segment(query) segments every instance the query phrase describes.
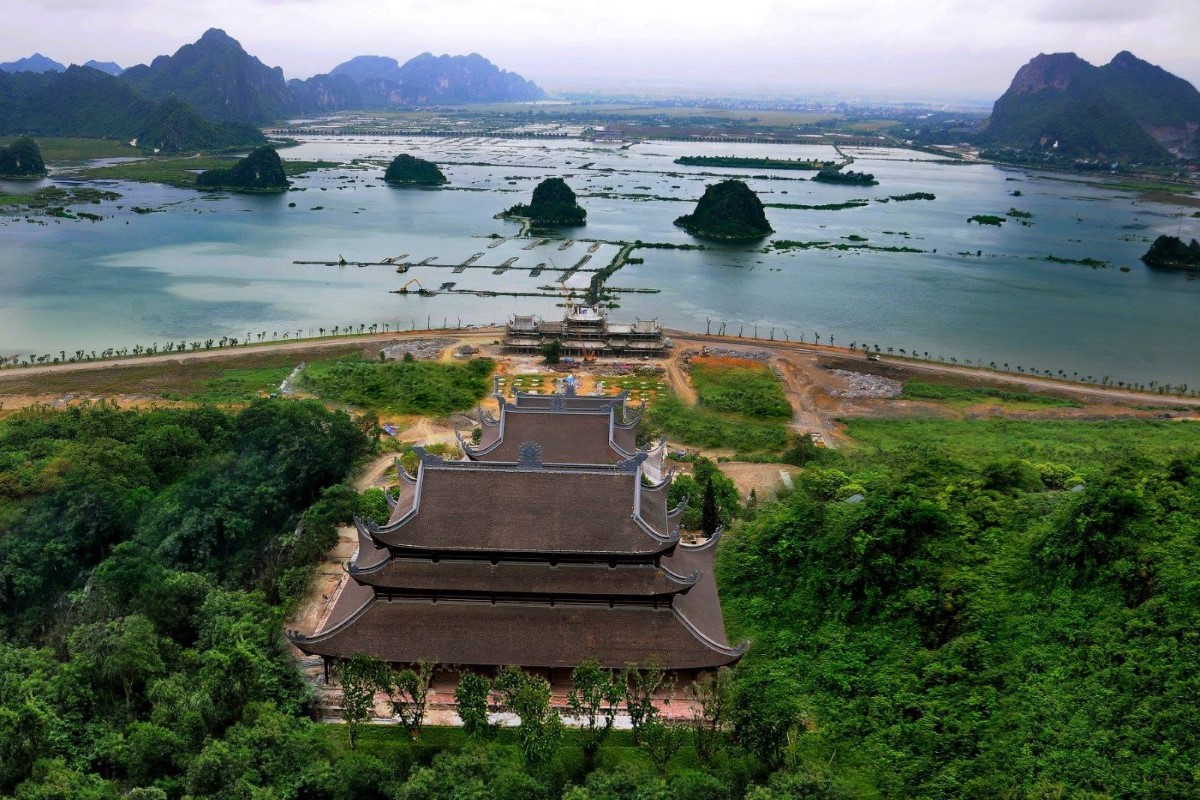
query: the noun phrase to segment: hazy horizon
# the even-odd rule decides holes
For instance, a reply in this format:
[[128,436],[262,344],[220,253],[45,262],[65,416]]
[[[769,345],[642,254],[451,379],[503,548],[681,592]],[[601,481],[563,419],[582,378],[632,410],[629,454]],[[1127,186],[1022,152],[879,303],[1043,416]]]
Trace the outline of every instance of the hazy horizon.
[[357,55],[387,55],[403,61],[422,52],[461,54],[476,52],[552,91],[586,90],[615,92],[724,94],[964,101],[987,101],[1003,92],[1017,69],[1038,53],[1072,51],[1094,64],[1103,64],[1125,49],[1195,84],[1200,82],[1200,53],[1189,40],[1200,27],[1200,3],[1188,0],[1015,0],[1003,5],[977,0],[932,0],[919,9],[889,0],[848,0],[837,6],[776,0],[745,0],[734,7],[706,8],[675,0],[637,3],[627,0],[569,8],[542,0],[513,0],[505,5],[471,0],[414,1],[382,8],[353,0],[195,0],[182,15],[176,4],[146,5],[127,0],[8,0],[9,19],[23,22],[0,31],[0,61],[12,61],[39,52],[64,64],[113,60],[125,68],[173,52],[211,27],[221,28],[267,65],[281,67],[287,78],[308,78]]

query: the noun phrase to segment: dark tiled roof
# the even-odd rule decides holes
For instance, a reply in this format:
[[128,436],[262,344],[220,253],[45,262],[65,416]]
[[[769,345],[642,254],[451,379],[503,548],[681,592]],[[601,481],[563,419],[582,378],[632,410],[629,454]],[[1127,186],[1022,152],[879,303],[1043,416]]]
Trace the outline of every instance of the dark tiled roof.
[[434,602],[415,600],[373,600],[339,626],[311,637],[290,636],[304,652],[346,659],[363,651],[394,663],[432,662],[450,665],[515,665],[527,667],[573,667],[593,657],[606,667],[619,668],[630,662],[657,661],[670,669],[702,669],[734,663],[742,652],[708,642],[675,610],[665,607],[577,604],[458,602]]
[[619,414],[625,406],[625,394],[620,394],[615,396],[551,394],[538,395],[521,392],[517,392],[514,398],[515,404],[518,408],[551,409],[555,403],[557,398],[564,408],[574,410],[599,410],[616,409]]
[[705,545],[699,546],[680,545],[676,547],[672,554],[662,560],[663,567],[675,573],[684,575],[699,571],[699,581],[685,594],[676,595],[674,599],[675,608],[706,637],[722,645],[728,643],[714,573],[714,559],[717,537]]
[[387,526],[369,528],[374,540],[398,549],[447,552],[516,553],[558,555],[638,556],[669,550],[678,537],[670,533],[665,511],[652,503],[638,516],[634,512],[641,471],[627,471],[614,467],[570,468],[537,467],[525,468],[513,465],[462,462],[422,463],[414,503],[398,503]]
[[[633,431],[615,428],[611,425],[612,410],[596,412],[561,412],[524,409],[504,409],[502,413],[501,427],[486,428],[478,448],[466,446],[466,452],[473,460],[496,462],[515,462],[518,458],[518,449],[524,442],[533,441],[541,447],[543,462],[551,464],[603,464],[621,461],[636,452]],[[614,441],[625,451],[620,452],[612,446]]]
[[665,597],[690,589],[693,583],[686,575],[675,576],[651,564],[622,564],[614,568],[604,564],[584,563],[567,563],[552,567],[547,562],[498,562],[442,559],[436,562],[426,559],[392,558],[377,568],[353,567],[350,572],[354,579],[385,591],[390,590],[415,594],[434,593],[447,596],[482,595],[606,597]]

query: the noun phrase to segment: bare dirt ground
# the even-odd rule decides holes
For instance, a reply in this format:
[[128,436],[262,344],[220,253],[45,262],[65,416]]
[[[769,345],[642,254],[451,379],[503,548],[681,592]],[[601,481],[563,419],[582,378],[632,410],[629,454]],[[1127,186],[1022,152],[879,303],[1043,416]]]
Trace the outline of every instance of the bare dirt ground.
[[791,476],[801,472],[800,468],[791,465],[738,462],[723,462],[719,464],[720,470],[734,482],[742,499],[748,497],[753,489],[756,498],[761,501],[773,496],[785,487],[784,474]]

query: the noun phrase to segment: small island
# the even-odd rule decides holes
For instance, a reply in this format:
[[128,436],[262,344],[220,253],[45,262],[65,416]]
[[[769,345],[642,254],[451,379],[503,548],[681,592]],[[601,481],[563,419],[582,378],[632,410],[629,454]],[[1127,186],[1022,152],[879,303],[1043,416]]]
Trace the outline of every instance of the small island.
[[707,187],[694,212],[676,219],[675,224],[685,229],[690,234],[699,238],[730,241],[744,241],[760,239],[774,232],[764,214],[764,206],[755,193],[742,181],[731,179]]
[[760,169],[800,170],[814,171],[832,167],[834,162],[811,160],[803,160],[725,156],[683,156],[674,160],[674,164],[690,166],[751,168]]
[[271,146],[263,146],[255,149],[229,169],[215,169],[206,171],[197,176],[196,185],[199,188],[258,193],[285,191],[289,185],[283,164],[277,152]]
[[401,154],[396,156],[386,170],[383,179],[388,184],[400,186],[436,186],[448,183],[448,180],[435,163],[407,154]]
[[980,225],[986,225],[1000,227],[1007,220],[1003,216],[983,214],[978,214],[968,218],[968,223],[976,223]]
[[25,180],[39,178],[47,174],[45,164],[37,144],[33,139],[26,137],[15,139],[8,147],[0,147],[0,178],[9,179],[21,179]]
[[827,168],[819,171],[812,179],[814,181],[844,185],[867,186],[877,185],[878,183],[873,174],[853,171],[843,171],[837,168]]
[[575,192],[560,178],[546,178],[535,188],[530,204],[515,204],[500,216],[524,218],[529,219],[534,225],[547,226],[553,225],[576,226],[585,224],[586,210],[577,204]]
[[1160,235],[1151,245],[1149,249],[1141,258],[1144,263],[1152,267],[1195,270],[1200,268],[1200,242],[1193,238],[1189,244],[1174,236]]

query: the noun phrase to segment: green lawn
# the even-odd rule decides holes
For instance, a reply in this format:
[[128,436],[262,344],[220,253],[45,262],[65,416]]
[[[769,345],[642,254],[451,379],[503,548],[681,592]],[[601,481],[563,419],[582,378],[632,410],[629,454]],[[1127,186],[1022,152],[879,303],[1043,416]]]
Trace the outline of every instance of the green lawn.
[[[35,139],[44,161],[50,164],[57,164],[123,156],[141,156],[143,151],[124,142],[104,139],[65,137],[39,137]],[[0,137],[0,146],[7,146],[15,137]]]
[[[163,183],[181,188],[196,188],[196,174],[200,171],[215,169],[227,169],[239,160],[235,157],[211,156],[149,157],[141,160],[106,166],[81,169],[74,173],[73,177],[86,180],[122,180],[138,182]],[[284,170],[290,178],[315,170],[340,166],[333,162],[317,161],[283,160]]]
[[697,392],[701,406],[714,411],[729,413],[760,420],[786,420],[791,418],[792,410],[779,382],[768,366],[736,361],[701,359],[693,364],[692,382]]
[[339,402],[370,410],[407,414],[447,414],[472,408],[488,391],[490,378],[495,368],[495,362],[485,358],[475,359],[465,363],[445,363],[425,361],[397,362],[368,362],[360,358],[311,364],[303,374],[303,386],[324,399]]
[[936,383],[930,383],[910,380],[904,384],[902,399],[933,400],[959,406],[963,406],[981,403],[992,403],[1016,410],[1043,407],[1065,407],[1080,408],[1084,405],[1076,400],[1049,395],[1015,391],[1003,390],[991,387],[965,387]]
[[725,413],[687,405],[675,396],[661,395],[651,408],[649,415],[651,425],[664,433],[673,441],[704,448],[734,449],[741,454],[778,453],[787,444],[787,428],[783,422],[776,420],[761,420],[730,413]]

